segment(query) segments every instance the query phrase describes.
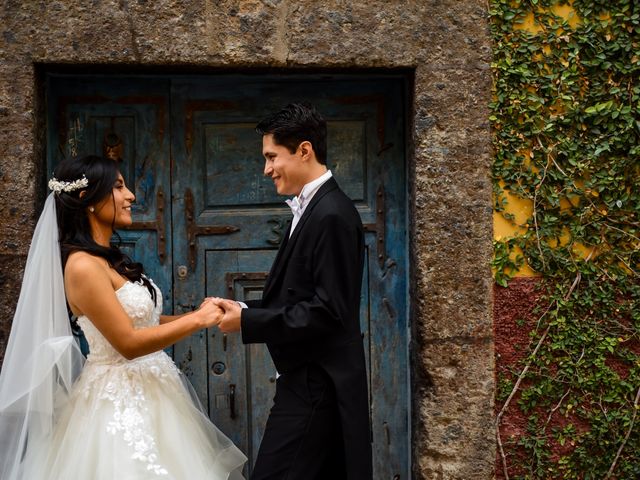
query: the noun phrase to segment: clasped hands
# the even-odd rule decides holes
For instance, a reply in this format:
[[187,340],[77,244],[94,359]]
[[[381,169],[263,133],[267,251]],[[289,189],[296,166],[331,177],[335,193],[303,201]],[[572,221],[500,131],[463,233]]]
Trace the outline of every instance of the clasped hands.
[[208,326],[216,326],[224,333],[231,333],[240,331],[241,327],[241,306],[235,301],[227,299],[223,299],[218,297],[207,297],[202,303],[199,310],[207,317],[207,322]]

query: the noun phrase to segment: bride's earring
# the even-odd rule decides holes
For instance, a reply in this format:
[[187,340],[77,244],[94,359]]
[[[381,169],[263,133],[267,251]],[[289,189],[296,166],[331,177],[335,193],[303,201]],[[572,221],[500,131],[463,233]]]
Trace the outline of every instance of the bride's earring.
[[90,206],[89,209],[89,210],[92,214],[95,210],[93,206]]

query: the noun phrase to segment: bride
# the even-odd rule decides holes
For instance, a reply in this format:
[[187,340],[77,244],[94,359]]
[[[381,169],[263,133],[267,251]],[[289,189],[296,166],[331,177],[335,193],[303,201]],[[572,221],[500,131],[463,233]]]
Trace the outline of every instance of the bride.
[[[198,310],[181,316],[162,316],[162,294],[152,280],[144,275],[142,265],[133,262],[109,241],[115,228],[131,224],[131,205],[136,197],[129,191],[114,161],[92,156],[60,163],[49,185],[51,191],[33,237],[0,379],[0,478],[4,480],[72,479],[125,480],[155,478],[180,479],[238,479],[246,458],[208,419],[186,380],[162,349],[199,330],[217,325],[222,311],[206,299]],[[85,333],[91,352],[85,361],[72,337],[67,305]]]

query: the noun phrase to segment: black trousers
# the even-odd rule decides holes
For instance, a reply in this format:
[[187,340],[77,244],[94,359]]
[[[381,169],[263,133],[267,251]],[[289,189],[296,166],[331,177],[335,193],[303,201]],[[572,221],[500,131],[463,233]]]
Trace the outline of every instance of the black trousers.
[[279,377],[276,384],[276,394],[254,468],[250,480],[339,480],[346,479],[346,471],[342,433],[334,387],[328,375],[319,367],[312,365],[307,365],[292,372],[288,372]]

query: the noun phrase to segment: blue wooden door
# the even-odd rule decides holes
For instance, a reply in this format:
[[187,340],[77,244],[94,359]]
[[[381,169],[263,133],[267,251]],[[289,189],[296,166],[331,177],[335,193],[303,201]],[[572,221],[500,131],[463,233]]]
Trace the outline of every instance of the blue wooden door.
[[169,119],[168,79],[125,78],[48,75],[46,85],[47,125],[47,179],[51,176],[55,166],[64,158],[94,154],[109,157],[120,163],[120,169],[126,183],[136,196],[132,211],[134,222],[130,229],[119,231],[122,249],[131,257],[143,263],[147,274],[162,288],[165,302],[171,310],[172,262],[171,213]]
[[[328,120],[328,164],[339,184],[355,202],[366,229],[366,257],[361,306],[361,319],[369,375],[375,479],[409,478],[410,465],[406,203],[404,80],[391,76],[267,76],[220,75],[214,76],[48,77],[48,162],[51,166],[64,155],[96,152],[123,157],[123,173],[138,197],[134,228],[121,234],[131,255],[142,262],[166,294],[165,313],[180,313],[196,307],[205,295],[242,299],[259,298],[267,273],[292,215],[262,172],[261,139],[254,131],[255,124],[267,114],[294,100],[314,103]],[[250,458],[247,475],[255,458],[274,393],[276,371],[263,345],[242,346],[240,335],[223,335],[215,328],[195,334],[174,346],[174,359],[192,383],[211,418]]]
[[[174,195],[174,262],[185,275],[176,280],[175,301],[189,308],[205,295],[232,297],[239,300],[259,296],[265,278],[292,214],[262,173],[261,138],[254,131],[255,124],[267,114],[292,101],[310,101],[328,118],[328,163],[340,185],[355,202],[367,229],[367,266],[363,283],[361,316],[370,377],[373,433],[376,479],[408,478],[409,439],[408,398],[405,174],[402,84],[389,78],[365,81],[351,77],[316,78],[298,77],[230,76],[175,79],[172,83],[172,124],[185,130],[172,132],[173,167],[172,188]],[[222,427],[254,460],[274,392],[275,369],[263,345],[242,346],[239,335],[222,335],[216,329],[198,334],[176,346],[175,359],[192,380],[216,424]]]

